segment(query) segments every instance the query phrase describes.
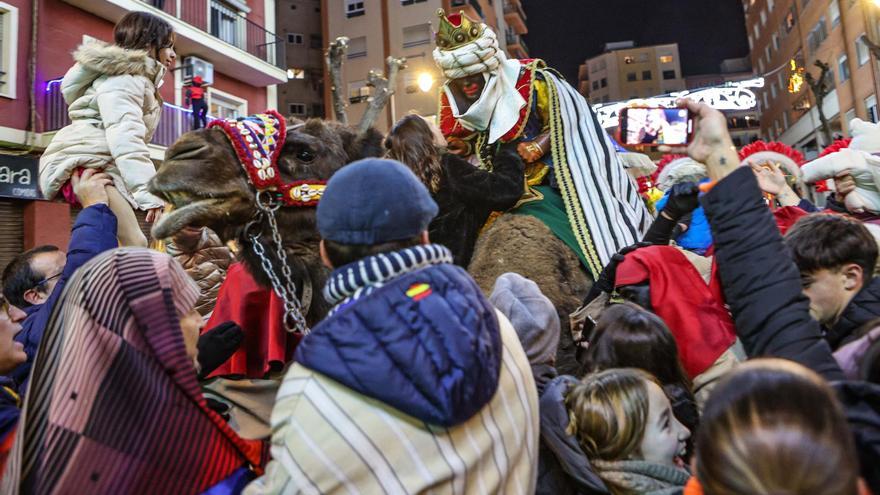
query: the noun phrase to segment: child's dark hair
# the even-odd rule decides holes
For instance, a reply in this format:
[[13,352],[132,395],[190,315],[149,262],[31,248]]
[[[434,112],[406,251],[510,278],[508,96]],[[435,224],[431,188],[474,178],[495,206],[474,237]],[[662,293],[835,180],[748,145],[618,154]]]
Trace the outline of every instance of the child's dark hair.
[[114,29],[114,43],[122,48],[148,51],[152,57],[157,57],[159,50],[173,46],[174,42],[174,34],[172,26],[166,21],[155,15],[145,12],[129,12],[116,25]]
[[662,320],[652,313],[634,304],[626,302],[611,306],[603,312],[596,324],[593,338],[586,353],[584,366],[587,372],[593,372],[611,368],[631,367],[646,370],[655,376],[664,385],[679,384],[689,391],[692,385],[682,367],[679,357],[677,345],[671,332]]
[[813,273],[821,269],[837,269],[851,262],[861,267],[863,272],[863,280],[869,280],[873,274],[878,255],[878,247],[874,238],[862,222],[845,216],[820,213],[815,213],[802,218],[786,233],[785,242],[790,249],[799,270],[803,273]]

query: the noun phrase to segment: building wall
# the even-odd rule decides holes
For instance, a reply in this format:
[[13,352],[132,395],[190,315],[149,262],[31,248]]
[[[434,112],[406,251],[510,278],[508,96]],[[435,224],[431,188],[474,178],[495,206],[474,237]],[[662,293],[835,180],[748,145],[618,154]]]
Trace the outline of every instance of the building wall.
[[[813,65],[817,59],[826,62],[832,67],[834,91],[830,94],[826,103],[826,116],[831,122],[833,131],[846,133],[848,129],[847,115],[867,119],[868,113],[864,100],[877,92],[876,60],[870,55],[868,62],[860,65],[857,48],[857,40],[866,33],[866,26],[876,23],[879,8],[871,2],[847,0],[811,0],[805,6],[803,0],[777,0],[770,5],[767,0],[745,0],[747,31],[749,35],[752,62],[758,73],[766,76],[765,88],[758,94],[762,112],[761,134],[766,139],[777,139],[812,153],[825,143],[818,130],[820,126],[814,97],[806,84],[795,95],[788,92],[788,84],[791,74],[789,63],[794,58],[799,65],[815,75],[820,72]],[[823,18],[827,37],[815,48],[809,47],[810,33]],[[841,55],[846,55],[850,78],[842,81],[838,63]],[[786,19],[791,12],[797,20],[791,30],[786,29]],[[841,18],[835,23],[833,18],[833,4],[838,6]],[[780,40],[777,50],[776,37]]]
[[[20,63],[29,59],[31,32],[31,4],[33,0],[1,0],[18,9],[17,66],[15,81],[16,85],[16,98],[12,99],[0,96],[0,127],[7,127],[15,129],[22,129],[26,127],[29,113],[29,94],[27,65]],[[0,141],[4,140],[0,136]]]
[[[594,104],[617,101],[641,97],[648,97],[685,89],[685,81],[681,71],[680,59],[677,44],[669,44],[616,50],[588,59],[585,63],[585,70],[579,71],[579,87],[587,90],[590,102]],[[663,72],[672,70],[675,76],[671,79],[663,79]],[[670,62],[661,62],[661,57],[673,57]],[[644,77],[645,72],[651,72],[650,80]],[[636,77],[634,81],[629,80],[630,73]],[[584,80],[589,84],[583,85]]]
[[[325,116],[323,95],[324,73],[323,52],[327,45],[322,33],[321,12],[321,0],[278,0],[276,32],[286,42],[286,55],[287,67],[291,69],[304,69],[306,79],[290,79],[287,84],[279,85],[278,90],[279,109],[284,115],[289,113],[291,103],[299,103],[305,105],[307,117],[321,117]],[[288,32],[302,34],[304,41],[301,45],[289,43],[287,37]],[[313,48],[311,42],[313,34],[321,38],[320,46]]]

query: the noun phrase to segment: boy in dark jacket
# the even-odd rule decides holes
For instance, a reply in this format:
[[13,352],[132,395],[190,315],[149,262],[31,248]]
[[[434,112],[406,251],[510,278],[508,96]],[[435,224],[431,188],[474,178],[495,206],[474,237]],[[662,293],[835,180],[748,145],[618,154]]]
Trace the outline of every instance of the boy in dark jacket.
[[321,238],[321,258],[333,270],[323,294],[334,305],[326,319],[310,331],[298,346],[293,363],[282,382],[272,414],[272,458],[265,475],[246,488],[246,495],[295,492],[340,493],[352,489],[366,493],[476,492],[533,495],[539,435],[537,395],[528,360],[509,321],[489,303],[465,271],[452,263],[450,250],[428,242],[427,227],[438,210],[427,189],[405,165],[391,160],[367,159],[345,166],[331,178],[317,208],[317,223]]
[[824,335],[833,350],[858,338],[857,331],[866,323],[880,316],[880,280],[872,277],[878,254],[876,241],[862,222],[845,216],[822,214],[813,214],[799,220],[786,234],[785,243],[790,248],[801,275],[803,290],[809,299],[811,315],[823,325]]
[[819,323],[811,317],[809,301],[802,291],[800,274],[784,244],[771,212],[765,205],[754,174],[748,167],[738,167],[739,161],[726,129],[726,121],[723,114],[705,105],[687,100],[683,103],[698,116],[697,133],[688,151],[692,158],[706,164],[709,175],[717,183],[701,200],[712,229],[718,268],[725,297],[735,321],[737,333],[750,357],[766,356],[788,359],[808,367],[831,382],[844,408],[859,455],[862,475],[871,489],[876,493],[880,487],[880,414],[877,406],[880,402],[880,386],[861,382],[845,381],[843,373],[832,355],[828,342],[822,338]]

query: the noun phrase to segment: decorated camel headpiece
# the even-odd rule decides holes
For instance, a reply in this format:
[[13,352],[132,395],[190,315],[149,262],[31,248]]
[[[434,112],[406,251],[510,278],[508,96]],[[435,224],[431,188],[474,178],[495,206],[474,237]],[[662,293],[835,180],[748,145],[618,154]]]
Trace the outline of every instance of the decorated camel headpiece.
[[456,79],[482,73],[495,71],[501,63],[506,60],[506,56],[499,46],[497,37],[493,30],[482,23],[469,18],[464,12],[460,12],[447,15],[443,9],[438,9],[439,25],[435,38],[436,46],[432,57],[448,79]]
[[810,182],[834,178],[846,171],[854,178],[856,188],[843,199],[848,211],[858,213],[867,211],[876,214],[880,214],[880,166],[880,125],[863,121],[857,118],[851,121],[850,126],[852,138],[848,144],[843,140],[834,143],[823,151],[820,157],[803,166],[804,180]]

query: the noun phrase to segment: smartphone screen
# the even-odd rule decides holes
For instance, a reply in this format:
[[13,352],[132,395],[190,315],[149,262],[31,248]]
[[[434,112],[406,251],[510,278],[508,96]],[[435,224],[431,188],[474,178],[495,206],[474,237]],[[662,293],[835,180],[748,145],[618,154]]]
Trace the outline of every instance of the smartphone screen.
[[620,132],[625,145],[642,145],[646,146],[667,145],[686,145],[692,130],[692,121],[689,117],[689,110],[677,108],[661,108],[631,107],[621,110]]

